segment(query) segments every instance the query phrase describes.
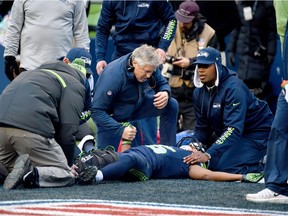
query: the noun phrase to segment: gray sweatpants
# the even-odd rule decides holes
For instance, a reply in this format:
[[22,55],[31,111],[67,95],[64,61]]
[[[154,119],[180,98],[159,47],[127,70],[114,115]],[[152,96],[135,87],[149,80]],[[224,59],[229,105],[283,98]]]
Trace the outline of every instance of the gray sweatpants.
[[12,128],[0,127],[0,162],[11,172],[14,166],[14,164],[18,156],[22,154],[29,154],[32,166],[36,167],[39,173],[39,187],[60,187],[73,185],[75,183],[75,179],[71,169],[68,165],[67,160],[62,149],[58,143],[53,139],[49,139],[44,137],[40,135],[16,128]]

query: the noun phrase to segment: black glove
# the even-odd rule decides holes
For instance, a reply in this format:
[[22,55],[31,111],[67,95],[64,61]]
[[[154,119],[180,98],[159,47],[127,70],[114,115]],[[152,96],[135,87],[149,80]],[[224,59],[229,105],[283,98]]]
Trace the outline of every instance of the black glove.
[[13,56],[5,56],[5,72],[7,77],[11,82],[14,78],[13,71],[17,77],[18,74],[19,76],[20,71],[19,73],[19,66],[17,62],[16,63],[16,58]]
[[230,52],[228,53],[229,63],[233,68],[235,65],[235,57],[234,53]]

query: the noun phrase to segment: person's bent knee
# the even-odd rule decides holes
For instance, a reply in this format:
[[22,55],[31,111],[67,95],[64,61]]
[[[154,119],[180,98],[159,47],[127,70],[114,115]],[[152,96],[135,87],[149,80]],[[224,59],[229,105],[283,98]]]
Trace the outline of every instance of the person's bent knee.
[[167,107],[170,107],[168,108],[178,112],[179,107],[178,104],[177,100],[176,99],[171,97],[168,102]]

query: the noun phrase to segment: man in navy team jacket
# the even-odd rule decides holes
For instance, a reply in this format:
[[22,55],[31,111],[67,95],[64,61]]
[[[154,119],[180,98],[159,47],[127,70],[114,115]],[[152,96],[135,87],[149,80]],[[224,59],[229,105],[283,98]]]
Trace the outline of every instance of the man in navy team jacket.
[[[105,59],[108,49],[107,45],[109,36],[111,35],[115,49],[110,60],[114,60],[131,52],[135,49],[143,44],[147,44],[157,48],[156,52],[160,55],[164,63],[165,60],[166,52],[175,34],[177,23],[171,4],[167,1],[142,0],[134,1],[120,0],[122,1],[107,0],[103,0],[101,11],[97,25],[96,30],[95,52],[96,56],[96,69],[99,76],[107,65],[107,63]],[[137,135],[132,144],[134,146],[141,145],[145,145],[157,142],[157,119],[153,117],[141,121],[131,122],[138,130]],[[146,89],[152,96],[154,92],[148,89]]]
[[[166,143],[171,146],[176,144],[176,125],[178,110],[178,104],[176,100],[170,97],[170,87],[158,68],[161,63],[160,57],[152,46],[144,45],[138,48],[131,53],[124,56],[112,62],[104,69],[95,86],[95,94],[93,99],[92,112],[92,117],[97,125],[98,131],[98,148],[103,148],[111,144],[117,149],[120,139],[128,140],[132,141],[135,137],[137,132],[133,126],[123,126],[122,122],[128,122],[153,117],[160,116],[160,135],[161,143]],[[155,91],[155,95],[146,94],[146,88],[151,88]]]
[[[251,172],[259,172],[263,171],[263,165],[260,161],[266,153],[267,147],[267,142],[273,119],[273,115],[266,102],[258,99],[251,93],[246,85],[237,77],[235,72],[229,71],[225,66],[221,64],[221,56],[219,51],[211,47],[207,47],[199,51],[195,62],[196,66],[194,77],[194,82],[195,88],[193,98],[197,121],[193,137],[209,147],[205,153],[197,152],[190,157],[185,159],[185,162],[194,164],[194,163],[211,161],[208,168],[215,171],[222,171],[232,173],[239,173],[243,174]],[[217,136],[217,139],[210,147],[208,141],[213,133]]]

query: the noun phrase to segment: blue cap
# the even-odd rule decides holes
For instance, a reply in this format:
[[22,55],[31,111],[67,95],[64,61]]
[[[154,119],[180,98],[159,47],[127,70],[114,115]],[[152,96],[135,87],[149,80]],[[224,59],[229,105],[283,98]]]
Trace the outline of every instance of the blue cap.
[[79,59],[79,58],[85,61],[85,66],[87,74],[92,74],[91,66],[92,58],[91,54],[86,50],[83,48],[73,48],[67,53],[66,58],[68,58],[70,62],[73,62],[76,58]]
[[221,53],[216,49],[211,47],[207,47],[200,50],[197,55],[196,60],[193,64],[210,64],[217,63],[221,64],[222,60],[221,57]]

